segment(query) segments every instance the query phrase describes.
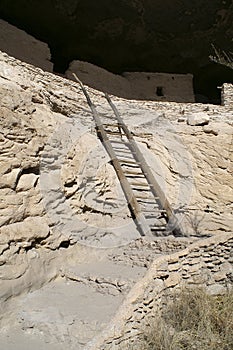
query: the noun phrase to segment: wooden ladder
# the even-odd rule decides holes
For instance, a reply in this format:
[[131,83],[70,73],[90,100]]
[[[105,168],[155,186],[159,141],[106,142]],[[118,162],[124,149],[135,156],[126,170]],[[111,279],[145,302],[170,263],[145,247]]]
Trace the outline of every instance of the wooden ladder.
[[119,180],[133,219],[141,235],[154,237],[160,235],[165,235],[172,233],[176,236],[183,236],[182,230],[166,196],[155,178],[142,153],[128,128],[125,124],[116,107],[112,102],[108,94],[105,93],[105,97],[114,113],[114,117],[106,117],[100,118],[94,105],[91,100],[87,90],[77,76],[73,73],[74,77],[78,81],[85,96],[94,118],[97,134],[105,148],[110,158]]

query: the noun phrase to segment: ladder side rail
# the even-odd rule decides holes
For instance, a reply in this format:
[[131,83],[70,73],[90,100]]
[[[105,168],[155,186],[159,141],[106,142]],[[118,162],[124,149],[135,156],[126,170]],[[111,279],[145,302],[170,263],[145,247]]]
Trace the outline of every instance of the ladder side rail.
[[126,135],[133,150],[135,159],[140,163],[140,166],[149,184],[151,184],[151,190],[154,196],[158,198],[158,202],[160,209],[164,209],[166,211],[167,217],[171,227],[174,227],[173,232],[180,235],[182,231],[178,224],[177,219],[173,211],[169,202],[160,186],[154,176],[151,170],[147,164],[144,157],[141,152],[138,146],[131,133],[125,124],[116,107],[111,100],[108,94],[105,92],[105,96],[115,115],[118,121],[120,126],[123,130]]
[[142,212],[139,204],[123,171],[119,161],[117,157],[105,130],[102,124],[95,107],[91,100],[89,95],[87,91],[82,83],[73,72],[74,77],[78,81],[85,96],[87,100],[89,106],[93,114],[94,120],[96,124],[97,134],[101,139],[115,169],[123,191],[129,206],[131,213],[135,219],[137,225],[140,232],[144,235],[152,235],[149,225],[148,225],[144,216]]

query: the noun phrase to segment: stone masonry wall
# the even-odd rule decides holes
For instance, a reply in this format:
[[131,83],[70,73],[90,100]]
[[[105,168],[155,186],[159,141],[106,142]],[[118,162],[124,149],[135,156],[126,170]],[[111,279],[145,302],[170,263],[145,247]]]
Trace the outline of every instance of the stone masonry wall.
[[233,233],[229,233],[208,238],[194,243],[187,248],[179,252],[156,259],[142,280],[137,283],[128,295],[115,317],[112,321],[108,328],[87,345],[86,350],[99,349],[103,350],[114,349],[123,349],[126,344],[138,342],[140,338],[140,333],[145,326],[150,324],[151,319],[157,310],[161,309],[162,305],[162,300],[165,295],[171,294],[172,291],[185,286],[191,287],[195,286],[200,287],[206,287],[208,293],[213,294],[220,294],[226,291],[230,287],[233,280]]
[[131,90],[131,98],[144,100],[159,101],[165,101],[188,102],[194,102],[195,100],[193,88],[193,78],[192,74],[179,74],[157,73],[133,72],[127,72],[122,75],[129,81]]
[[221,98],[222,104],[223,106],[232,107],[233,109],[233,84],[228,83],[224,83],[226,84],[223,84],[221,92]]
[[129,99],[159,101],[193,102],[194,102],[193,77],[191,74],[179,74],[157,73],[133,72],[126,72],[121,75],[114,74],[109,72],[104,69],[89,63],[76,60],[71,63],[69,68],[66,72],[66,76],[70,79],[74,79],[73,74],[71,73],[76,73],[79,78],[86,84],[97,90],[104,91],[117,96]]
[[33,65],[42,69],[49,72],[53,72],[53,63],[50,61],[51,57],[50,50],[47,44],[43,42],[38,40],[24,31],[14,26],[7,22],[0,19],[0,50],[23,61]]

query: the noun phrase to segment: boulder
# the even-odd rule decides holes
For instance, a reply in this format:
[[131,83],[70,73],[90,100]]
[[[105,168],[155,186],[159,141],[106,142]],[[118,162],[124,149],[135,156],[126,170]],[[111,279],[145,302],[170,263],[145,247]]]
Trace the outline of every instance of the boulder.
[[187,124],[193,126],[201,126],[209,124],[210,116],[203,112],[199,112],[191,115],[189,115],[187,117]]
[[17,185],[17,191],[25,191],[29,190],[35,186],[37,181],[39,177],[39,176],[32,173],[30,174],[23,174],[20,178]]

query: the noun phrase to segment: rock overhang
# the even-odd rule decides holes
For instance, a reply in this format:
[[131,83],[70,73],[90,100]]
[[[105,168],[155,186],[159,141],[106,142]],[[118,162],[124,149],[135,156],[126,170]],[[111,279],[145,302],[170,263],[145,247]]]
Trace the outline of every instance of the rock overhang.
[[2,18],[25,30],[30,34],[49,44],[55,68],[58,72],[65,71],[72,60],[77,59],[89,62],[97,65],[115,73],[121,73],[125,71],[139,71],[177,73],[194,73],[194,86],[197,100],[218,101],[221,93],[215,88],[225,82],[233,81],[233,71],[208,60],[212,52],[211,43],[226,51],[232,50],[233,22],[232,1],[208,0],[210,1],[198,0],[194,2],[176,1],[133,1],[109,1],[101,0],[97,2],[79,0],[30,1],[20,0],[16,2],[12,0],[3,0],[0,5]]

